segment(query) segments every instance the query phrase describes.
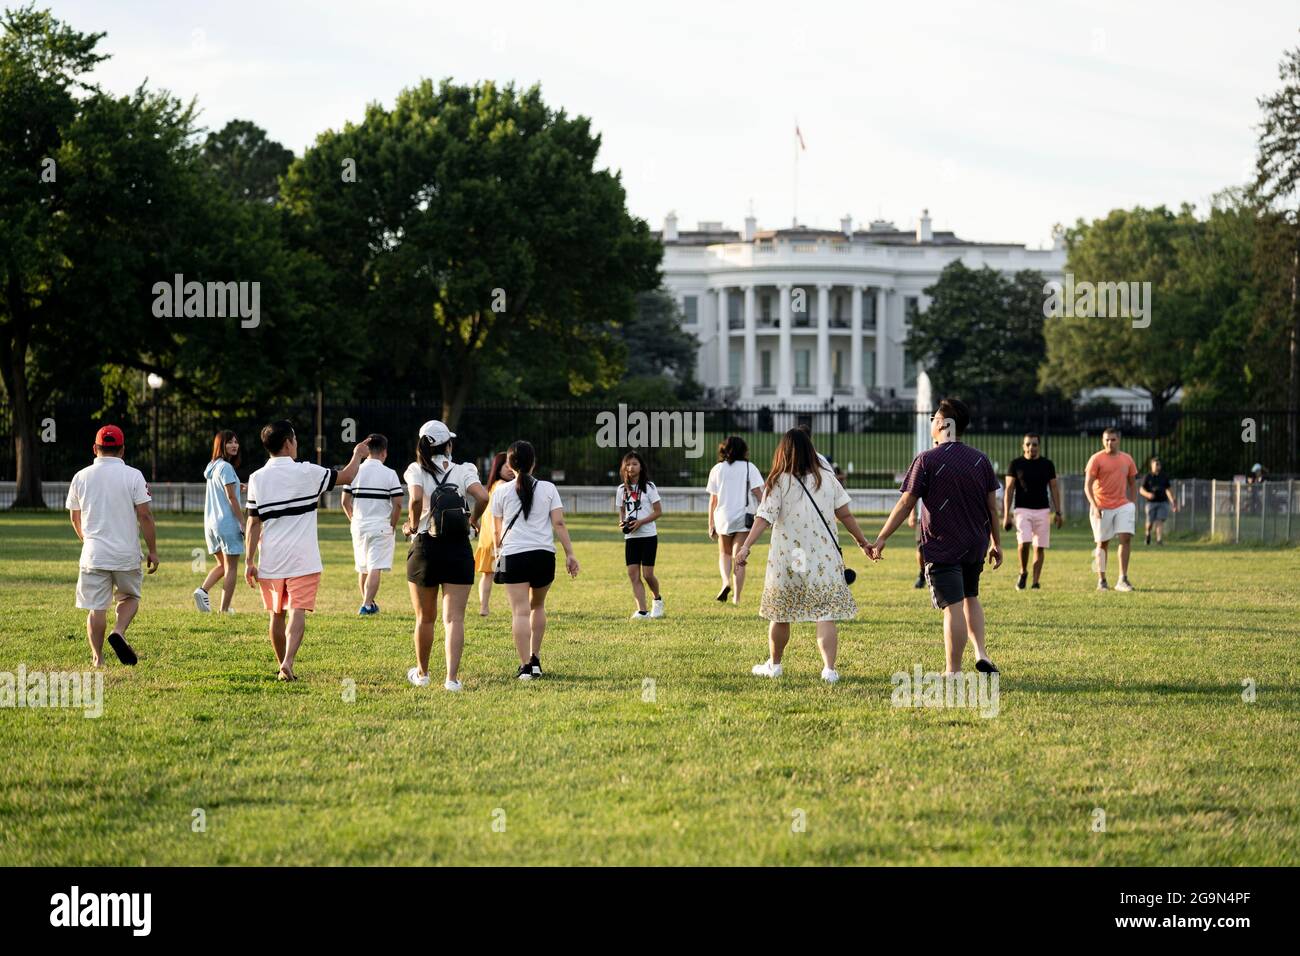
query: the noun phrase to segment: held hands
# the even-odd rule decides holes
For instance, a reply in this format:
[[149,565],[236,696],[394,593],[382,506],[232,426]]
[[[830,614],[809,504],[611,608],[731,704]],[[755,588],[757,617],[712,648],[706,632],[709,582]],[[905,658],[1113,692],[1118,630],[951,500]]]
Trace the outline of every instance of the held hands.
[[883,556],[883,552],[885,544],[883,539],[878,538],[876,541],[868,543],[863,546],[865,554],[874,562],[879,561]]
[[159,566],[159,560],[156,551],[149,551],[146,559],[147,573],[152,574],[156,572]]

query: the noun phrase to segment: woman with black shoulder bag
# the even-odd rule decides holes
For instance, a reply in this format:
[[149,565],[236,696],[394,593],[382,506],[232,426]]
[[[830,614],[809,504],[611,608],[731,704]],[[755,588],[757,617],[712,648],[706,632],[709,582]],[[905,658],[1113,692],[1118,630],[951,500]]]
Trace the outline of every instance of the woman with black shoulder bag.
[[708,517],[708,530],[710,538],[719,542],[719,570],[723,585],[715,600],[725,602],[732,591],[733,575],[734,587],[733,604],[739,605],[745,578],[745,566],[734,564],[734,555],[744,538],[744,533],[754,526],[754,513],[751,509],[751,495],[755,504],[762,501],[763,477],[757,468],[749,461],[747,444],[739,436],[730,436],[719,445],[718,454],[719,460],[709,474],[707,489],[710,494]]

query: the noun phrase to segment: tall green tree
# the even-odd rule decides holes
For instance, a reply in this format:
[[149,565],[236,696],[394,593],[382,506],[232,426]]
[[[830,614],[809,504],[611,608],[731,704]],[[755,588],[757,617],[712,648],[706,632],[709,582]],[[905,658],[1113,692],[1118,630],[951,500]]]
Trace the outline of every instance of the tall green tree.
[[294,158],[293,152],[279,143],[268,138],[265,130],[248,120],[231,120],[221,130],[209,133],[203,144],[203,157],[211,166],[215,177],[227,187],[236,198],[257,202],[274,203],[279,199],[279,179],[288,169]]
[[1114,210],[1107,217],[1088,223],[1081,220],[1065,232],[1068,251],[1066,271],[1071,274],[1077,290],[1081,283],[1150,283],[1149,314],[1136,327],[1132,318],[1110,315],[1060,315],[1045,320],[1046,359],[1039,371],[1040,383],[1072,395],[1083,389],[1108,386],[1137,388],[1147,393],[1157,414],[1185,384],[1195,350],[1217,323],[1218,316],[1207,302],[1183,283],[1178,259],[1193,245],[1204,228],[1186,204],[1176,214],[1163,207]]
[[1037,369],[1045,354],[1042,310],[1044,277],[1030,269],[1008,277],[987,266],[974,271],[958,259],[944,268],[935,284],[923,291],[932,298],[928,309],[913,316],[906,348],[924,367],[938,393],[968,395],[972,403],[1005,408],[1039,397]]
[[1300,46],[1287,51],[1277,68],[1282,87],[1258,101],[1264,115],[1259,131],[1258,154],[1253,194],[1264,207],[1282,216],[1291,234],[1290,277],[1290,317],[1287,346],[1288,362],[1288,382],[1287,405],[1289,413],[1288,440],[1289,453],[1288,470],[1297,471],[1297,450],[1300,445],[1300,209],[1296,206],[1300,195]]
[[574,394],[617,379],[619,371],[602,357],[614,323],[624,323],[634,314],[636,293],[658,287],[661,249],[644,222],[629,215],[618,174],[595,167],[600,141],[587,119],[547,107],[537,87],[521,90],[488,82],[470,86],[425,81],[400,93],[391,110],[372,103],[360,123],[322,134],[286,176],[285,197],[313,248],[335,273],[334,297],[367,325],[373,339],[369,372],[375,384],[438,381],[444,419],[453,424],[473,394],[483,362],[550,363],[564,370]]

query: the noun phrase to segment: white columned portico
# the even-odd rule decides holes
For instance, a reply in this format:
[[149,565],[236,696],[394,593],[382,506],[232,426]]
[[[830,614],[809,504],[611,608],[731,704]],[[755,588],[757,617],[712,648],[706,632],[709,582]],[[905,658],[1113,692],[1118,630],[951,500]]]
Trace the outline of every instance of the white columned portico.
[[889,343],[889,319],[888,298],[889,290],[882,287],[876,287],[876,367],[875,384],[877,389],[882,390],[888,386],[887,376]]
[[720,389],[725,390],[729,385],[729,332],[728,291],[726,287],[719,287],[717,291],[718,353],[718,381]]
[[792,397],[792,363],[791,330],[792,319],[791,308],[791,283],[778,284],[779,296],[779,344],[778,367],[778,399],[787,400]]
[[862,345],[863,319],[863,303],[862,298],[865,287],[860,284],[854,284],[850,287],[851,301],[851,342],[850,359],[851,395],[855,400],[864,397],[863,373],[863,349]]
[[753,284],[743,285],[744,303],[744,333],[742,379],[742,399],[753,400],[756,381],[756,296]]
[[829,296],[831,285],[818,283],[817,365],[817,378],[816,395],[820,401],[831,397],[833,388],[830,366],[829,307]]

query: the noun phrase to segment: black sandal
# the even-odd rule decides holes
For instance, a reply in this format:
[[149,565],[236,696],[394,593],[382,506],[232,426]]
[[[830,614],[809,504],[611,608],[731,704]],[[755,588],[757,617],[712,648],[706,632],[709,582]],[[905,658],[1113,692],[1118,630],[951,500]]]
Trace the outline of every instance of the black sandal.
[[720,602],[726,602],[731,590],[731,585],[725,585],[715,599]]
[[138,661],[138,657],[131,647],[120,634],[114,633],[108,637],[108,642],[121,663],[128,666],[134,666]]

